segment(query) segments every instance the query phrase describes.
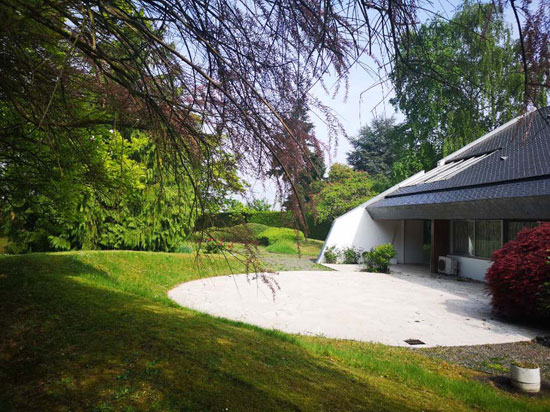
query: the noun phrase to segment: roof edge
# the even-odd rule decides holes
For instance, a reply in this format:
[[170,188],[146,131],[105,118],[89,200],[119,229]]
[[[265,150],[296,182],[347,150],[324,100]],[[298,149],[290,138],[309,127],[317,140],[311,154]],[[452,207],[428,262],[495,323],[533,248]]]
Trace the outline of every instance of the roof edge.
[[[357,207],[362,207],[368,210],[368,206],[370,206],[375,203],[384,198],[388,195],[400,188],[410,181],[411,181],[425,174],[425,170],[422,170],[393,186],[381,193],[370,199],[366,202]],[[336,219],[338,219],[345,215],[343,215]]]

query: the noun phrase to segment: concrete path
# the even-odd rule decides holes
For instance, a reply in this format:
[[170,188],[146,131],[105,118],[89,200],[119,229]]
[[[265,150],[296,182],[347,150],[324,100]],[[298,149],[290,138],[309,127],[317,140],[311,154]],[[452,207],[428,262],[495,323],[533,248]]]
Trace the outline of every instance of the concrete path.
[[[333,272],[311,271],[307,272],[282,272],[267,278],[270,283],[266,284],[262,279],[244,275],[225,276],[198,280],[182,284],[169,292],[169,296],[181,305],[213,315],[292,333],[376,342],[397,346],[409,346],[404,340],[417,339],[426,344],[418,347],[493,344],[528,340],[549,333],[517,325],[504,323],[493,318],[488,298],[484,293],[484,284],[465,282],[423,275],[419,273],[376,274],[360,272]],[[274,296],[269,286],[279,287]]]

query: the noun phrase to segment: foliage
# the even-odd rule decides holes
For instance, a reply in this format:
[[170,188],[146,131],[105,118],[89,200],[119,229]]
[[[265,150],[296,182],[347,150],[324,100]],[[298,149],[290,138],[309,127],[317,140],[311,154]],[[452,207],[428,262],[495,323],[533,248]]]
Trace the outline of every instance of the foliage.
[[[261,211],[256,213],[242,212],[223,212],[212,215],[203,216],[198,219],[195,228],[199,232],[204,228],[212,227],[218,230],[225,227],[234,227],[243,224],[251,225],[255,224],[272,227],[285,227],[295,229],[296,221],[291,211]],[[307,213],[306,220],[310,238],[321,240],[325,239],[331,227],[331,221],[320,222],[314,217],[313,213]]]
[[183,254],[189,254],[194,252],[194,249],[191,245],[187,244],[182,244],[175,252]]
[[391,243],[380,245],[363,254],[366,270],[366,271],[370,272],[381,273],[389,273],[389,263],[391,259],[395,257],[397,253],[395,249]]
[[248,203],[248,208],[254,211],[259,212],[271,211],[271,206],[269,202],[265,199],[256,199],[251,202]]
[[323,255],[325,263],[333,264],[337,262],[340,255],[340,252],[336,246],[332,246],[326,248]]
[[291,212],[279,211],[262,211],[251,214],[248,218],[248,223],[256,223],[261,224],[272,227],[292,227],[293,223],[295,220]]
[[500,249],[493,252],[493,262],[486,275],[487,286],[492,298],[492,304],[495,310],[507,316],[529,320],[535,319],[550,320],[550,223],[544,223],[537,227],[524,229],[520,231],[515,239],[507,243]]
[[317,218],[319,222],[331,222],[337,217],[341,215],[371,198],[375,194],[372,189],[372,181],[367,173],[359,171],[354,171],[351,167],[336,163],[331,168],[327,179],[320,183],[320,189],[315,198],[317,214]]
[[271,227],[260,233],[258,237],[259,242],[263,245],[271,245],[279,241],[286,241],[294,243],[304,241],[304,235],[302,232],[295,229],[285,228],[277,228]]
[[238,228],[242,227],[251,232],[256,237],[261,233],[268,229],[269,227],[265,225],[257,223],[248,223],[245,225],[241,225],[234,228]]
[[288,240],[282,239],[284,240],[278,240],[271,244],[266,247],[266,251],[273,253],[288,254],[298,254],[299,252],[297,245],[295,241],[293,242]]
[[8,243],[8,239],[5,237],[0,237],[0,254],[2,254],[7,253],[7,249],[9,244]]
[[384,176],[390,180],[392,176],[392,168],[394,161],[395,154],[392,146],[399,138],[398,133],[399,129],[395,125],[395,118],[391,118],[375,117],[369,126],[361,128],[357,137],[350,139],[352,150],[347,153],[347,161],[355,170],[367,172],[371,176]]
[[[243,7],[240,2],[163,2],[144,0],[100,2],[75,0],[57,2],[4,0],[0,7],[3,29],[0,33],[0,152],[2,165],[22,157],[23,172],[1,177],[1,193],[24,192],[39,197],[39,208],[51,216],[57,178],[67,172],[67,163],[83,163],[83,172],[63,179],[68,187],[80,182],[98,198],[115,189],[106,183],[87,154],[97,128],[113,128],[128,137],[134,129],[147,134],[158,149],[157,166],[171,168],[179,180],[189,185],[184,192],[192,211],[216,213],[224,206],[224,196],[212,187],[225,186],[217,165],[223,156],[216,148],[222,146],[229,159],[224,170],[230,170],[234,161],[265,178],[274,167],[280,167],[285,178],[283,189],[296,188],[296,198],[307,201],[309,188],[300,181],[311,176],[311,151],[319,149],[319,141],[305,128],[307,108],[314,106],[324,117],[332,140],[342,127],[329,109],[308,93],[329,72],[339,78],[335,90],[347,89],[348,71],[366,53],[377,56],[380,70],[399,64],[397,80],[403,72],[420,73],[420,77],[396,82],[399,105],[412,120],[413,105],[402,103],[399,93],[419,93],[418,107],[429,112],[418,115],[413,126],[428,128],[459,135],[458,140],[477,133],[476,119],[464,110],[431,110],[438,98],[447,107],[451,98],[481,101],[475,112],[494,120],[494,108],[507,99],[500,80],[510,73],[524,77],[525,98],[509,99],[510,104],[521,101],[524,108],[540,102],[550,86],[548,49],[550,20],[549,1],[520,0],[495,4],[512,8],[521,35],[519,56],[494,52],[496,44],[507,53],[510,42],[495,41],[495,23],[502,9],[481,5],[482,12],[471,21],[466,18],[453,21],[454,27],[465,27],[464,34],[449,36],[434,23],[434,37],[427,28],[418,28],[425,7],[417,2],[352,1],[348,4],[325,2],[277,1],[269,7]],[[399,163],[400,174],[430,162],[426,156],[448,150],[459,141],[432,142],[415,127],[409,127],[404,151],[412,157]],[[37,251],[51,246],[48,236],[61,248],[60,234],[49,230],[48,222],[39,222],[45,233],[31,232],[22,243],[34,244]],[[434,113],[446,113],[451,127],[442,127],[431,119]],[[421,84],[424,78],[446,85],[444,89]],[[113,231],[111,242],[118,243],[129,238]],[[132,234],[131,244],[141,243],[138,232]],[[476,59],[480,50],[490,58]],[[516,60],[525,64],[518,69]]]
[[209,238],[204,244],[204,248],[205,252],[210,254],[214,253],[220,253],[233,248],[233,245],[229,243],[225,243],[223,240],[219,239]]
[[503,14],[494,3],[481,4],[467,0],[450,20],[436,17],[402,40],[399,46],[400,54],[391,75],[395,90],[394,106],[406,115],[406,120],[396,135],[394,179],[399,181],[418,170],[433,168],[437,159],[456,150],[516,116],[524,108],[523,80],[511,29],[504,21]]
[[259,234],[269,228],[268,226],[254,223],[245,223],[247,224],[242,224],[231,227],[214,227],[208,228],[203,232],[197,232],[193,234],[194,241],[199,241],[205,237],[208,237],[220,239],[226,242],[237,242],[244,243],[255,242]]
[[[313,198],[315,187],[315,183],[321,180],[325,173],[326,167],[324,159],[324,155],[321,145],[315,137],[314,126],[309,117],[309,109],[307,99],[298,96],[293,102],[290,112],[285,118],[285,122],[294,133],[299,135],[298,141],[302,141],[301,147],[296,147],[296,151],[301,151],[304,155],[304,157],[294,180],[290,182],[284,182],[284,186],[288,194],[283,202],[283,208],[293,212],[297,219],[298,224],[295,228],[307,226],[304,220],[304,214],[308,211],[314,209]],[[280,178],[285,176],[285,169],[280,162],[274,162],[274,166],[269,174],[274,177]],[[283,134],[288,138],[292,140],[296,140],[286,130]],[[294,152],[287,152],[283,156],[294,156]]]
[[361,256],[362,251],[359,249],[352,247],[347,247],[342,250],[343,262],[345,264],[355,264],[359,263],[359,260]]
[[[0,178],[10,178],[24,173],[26,177],[25,185],[15,181],[10,191],[0,202],[1,213],[10,218],[4,219],[4,229],[19,252],[32,251],[81,249],[119,249],[169,251],[177,251],[192,229],[193,217],[191,195],[192,191],[189,181],[178,180],[176,173],[169,168],[159,169],[156,162],[158,151],[148,135],[135,131],[126,137],[114,130],[97,129],[85,152],[90,161],[83,165],[68,152],[58,161],[53,158],[49,159],[47,152],[43,151],[42,161],[60,165],[62,172],[55,168],[51,171],[31,168],[26,162],[8,162],[0,172]],[[29,139],[27,146],[31,151],[39,149],[41,142]],[[231,173],[224,175],[230,180],[234,179]],[[89,177],[91,166],[94,175]],[[40,187],[33,187],[40,182]]]
[[388,189],[392,186],[392,180],[385,175],[377,175],[372,178],[372,189],[374,193],[381,193]]

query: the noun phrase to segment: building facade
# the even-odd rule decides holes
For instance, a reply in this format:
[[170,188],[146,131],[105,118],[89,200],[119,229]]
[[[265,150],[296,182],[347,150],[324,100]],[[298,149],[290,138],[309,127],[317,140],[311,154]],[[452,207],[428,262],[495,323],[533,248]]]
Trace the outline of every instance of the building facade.
[[440,257],[449,257],[456,263],[459,275],[483,281],[493,251],[515,237],[522,228],[535,226],[537,222],[550,220],[550,106],[516,118],[439,161],[437,167],[427,172],[422,171],[391,188],[335,220],[319,256],[322,263],[325,249],[332,246],[340,248],[352,247],[365,251],[384,243],[392,243],[396,249],[398,263],[429,263],[433,272],[438,272]]

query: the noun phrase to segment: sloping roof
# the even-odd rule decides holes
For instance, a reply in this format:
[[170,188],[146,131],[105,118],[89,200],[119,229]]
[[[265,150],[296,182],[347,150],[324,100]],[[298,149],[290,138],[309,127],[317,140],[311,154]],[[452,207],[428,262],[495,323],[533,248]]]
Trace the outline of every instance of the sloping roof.
[[[438,167],[409,183],[404,185],[379,201],[369,206],[367,210],[376,218],[377,208],[394,208],[400,206],[409,206],[460,202],[479,201],[485,199],[511,198],[550,195],[550,106],[530,113],[489,134],[464,148],[448,156],[440,162]],[[396,219],[405,217],[395,216]]]

